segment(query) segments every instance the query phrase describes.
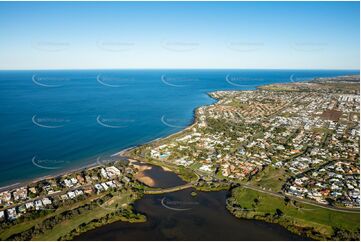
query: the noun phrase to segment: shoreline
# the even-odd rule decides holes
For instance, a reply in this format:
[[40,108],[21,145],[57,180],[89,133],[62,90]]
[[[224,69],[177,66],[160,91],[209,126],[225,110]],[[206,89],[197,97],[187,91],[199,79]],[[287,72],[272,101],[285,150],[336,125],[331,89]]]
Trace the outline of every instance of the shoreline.
[[[197,107],[193,109],[193,116],[192,121],[189,125],[174,133],[148,141],[149,142],[142,143],[125,148],[108,156],[113,157],[119,157],[128,158],[127,153],[142,146],[151,144],[156,142],[160,140],[168,139],[192,128],[197,124],[197,118],[196,113],[199,108],[211,105],[216,104],[219,100],[213,97],[211,94],[216,92],[223,91],[254,91],[261,90],[261,88],[271,84],[265,84],[260,86],[256,86],[254,90],[219,90],[207,92],[207,96],[214,100],[214,102]],[[84,169],[95,168],[100,165],[96,162],[90,164],[72,168],[67,169],[55,174],[43,176],[42,177],[30,178],[23,181],[16,182],[12,184],[6,185],[0,187],[0,192],[11,190],[44,180],[51,179],[63,176],[72,173],[84,170]],[[292,81],[288,82],[272,83],[273,84],[281,84],[305,82],[310,82],[319,80],[319,77],[315,77],[307,80],[298,81],[294,82]],[[344,77],[344,75],[340,76],[333,77],[333,78],[340,77]],[[330,78],[332,77],[323,77],[326,78]]]
[[[256,221],[262,221],[266,223],[278,224],[280,226],[295,234],[303,237],[306,239],[324,240],[326,238],[331,240],[335,238],[334,236],[337,236],[336,232],[339,231],[347,233],[350,232],[354,236],[353,232],[348,230],[336,228],[330,236],[321,229],[323,229],[323,225],[319,228],[315,229],[315,228],[310,229],[307,221],[305,227],[302,227],[301,224],[296,225],[300,220],[296,217],[291,217],[291,219],[282,220],[282,219],[269,220],[258,215],[250,217],[246,216],[240,216],[234,213],[226,205],[226,209],[235,217],[239,219],[248,219]],[[157,139],[152,142],[148,142],[148,144],[154,143],[156,144],[159,140],[163,140],[163,144],[168,142],[168,140],[178,134],[186,132],[197,124],[198,119],[196,115],[198,109],[205,106],[204,104],[203,106],[199,107],[194,110],[195,117],[192,124],[184,129],[178,132],[168,136],[162,139]],[[266,87],[269,85],[264,85],[260,86],[256,86],[256,90],[226,90],[229,91],[237,91],[241,92],[248,91],[263,91],[262,87]],[[291,84],[304,83],[309,83],[313,81],[317,81],[319,78],[314,78],[309,80],[305,80],[301,82],[291,82]],[[213,104],[219,103],[219,99],[213,97],[212,93],[216,93],[220,91],[213,91],[208,93],[209,96],[217,101]],[[353,207],[349,210],[355,210],[354,214],[359,214],[358,210],[359,212],[360,207]],[[344,213],[348,211],[336,211],[345,215]],[[288,83],[276,83],[276,85],[285,84],[290,84]],[[312,204],[310,206],[316,206],[318,205]],[[315,236],[313,233],[319,234]],[[326,208],[321,207],[322,210]],[[131,154],[130,157],[134,157]],[[211,104],[206,106],[208,106],[213,105]],[[265,213],[267,218],[267,213]],[[132,149],[129,150],[132,151]]]
[[[89,168],[93,168],[97,167],[97,162],[95,162],[90,164],[78,167],[70,168],[61,172],[50,175],[43,176],[39,177],[26,179],[23,181],[19,181],[12,184],[6,185],[0,187],[0,192],[16,189],[25,186],[29,184],[38,182],[43,180],[56,178],[62,176],[66,175],[70,173],[77,172]],[[121,150],[108,156],[112,157],[126,157],[127,153],[128,152],[145,145],[151,144],[163,139],[167,139],[190,129],[197,123],[196,121],[197,119],[196,114],[197,110],[205,105],[193,108],[193,115],[191,123],[187,126],[184,127],[180,130],[174,133],[148,141],[148,142],[138,144]],[[267,83],[266,85],[256,86],[254,90],[220,90],[204,93],[209,97],[215,101],[207,105],[212,105],[217,103],[219,99],[213,98],[211,94],[215,92],[222,91],[251,91],[260,90],[260,87],[268,85]],[[310,81],[319,79],[316,77],[309,80],[303,80],[302,82]],[[282,82],[280,83],[286,83]]]
[[[174,133],[140,144],[129,147],[121,150],[108,156],[113,157],[119,157],[119,159],[123,159],[128,160],[133,159],[133,156],[129,153],[142,146],[155,144],[160,141],[164,141],[169,139],[173,137],[188,131],[195,127],[198,123],[199,119],[197,113],[200,108],[210,106],[218,103],[220,99],[215,98],[211,95],[220,91],[211,91],[206,94],[215,101],[212,103],[200,106],[193,109],[193,116],[192,121],[189,125]],[[12,190],[23,186],[27,186],[33,183],[48,179],[52,179],[77,172],[87,169],[92,169],[103,165],[98,161],[95,162],[90,164],[75,168],[63,171],[56,174],[35,178],[28,181],[20,182],[16,183],[6,186],[0,187],[0,193],[4,190]],[[304,235],[298,233],[297,229],[293,229],[291,221],[290,223],[282,221],[272,221],[264,220],[258,217],[249,218],[246,216],[240,217],[230,211],[226,205],[226,208],[234,217],[244,219],[249,219],[257,221],[262,221],[266,223],[272,223],[277,224],[291,232],[299,235],[304,236]],[[255,90],[225,90],[228,91],[247,92],[260,90],[260,87],[266,86],[268,85],[258,86]],[[305,236],[307,238],[316,239],[311,236]],[[152,163],[145,162],[145,164],[150,164]],[[209,192],[208,190],[204,192]]]
[[[16,189],[25,186],[48,179],[51,179],[63,176],[72,173],[78,172],[87,169],[99,167],[101,165],[96,162],[95,160],[95,162],[85,165],[82,166],[69,168],[58,172],[54,172],[54,174],[47,175],[39,177],[31,178],[16,182],[12,184],[6,185],[0,187],[0,193],[6,191]],[[122,155],[129,150],[130,150],[153,141],[154,140],[141,144],[125,148],[117,152],[110,155],[108,156],[111,157],[126,157]],[[160,139],[162,138],[157,138]]]
[[9,185],[0,187],[0,192],[16,189],[25,186],[30,185],[30,184],[39,182],[47,179],[51,179],[59,177],[72,173],[76,172],[81,171],[88,168],[95,168],[99,166],[97,163],[94,163],[87,165],[76,168],[74,168],[64,171],[51,175],[44,176],[26,180],[26,181],[19,182]]
[[[212,105],[217,103],[218,101],[219,100],[211,96],[211,93],[216,92],[218,91],[214,91],[206,93],[208,96],[209,97],[215,101],[210,104],[200,106],[193,109],[193,114],[192,121],[189,125],[184,127],[180,130],[174,133],[168,135],[164,137],[160,137],[142,144],[136,145],[127,149],[121,151],[115,154],[120,154],[122,151],[126,156],[126,152],[131,151],[142,146],[151,144],[164,139],[168,139],[179,134],[192,128],[197,124],[197,116],[196,114],[198,109],[202,107]],[[250,91],[248,90],[238,90],[239,91]],[[237,91],[237,90],[233,90],[233,91]]]
[[[47,175],[39,177],[27,179],[23,181],[16,182],[12,184],[6,185],[0,187],[0,193],[6,191],[12,190],[29,185],[33,183],[39,182],[47,179],[51,179],[63,176],[72,173],[78,172],[84,170],[84,169],[95,168],[100,166],[101,165],[96,162],[94,162],[90,164],[72,168],[49,175]],[[147,142],[138,144],[121,150],[110,155],[108,156],[113,157],[128,158],[126,154],[128,152],[139,147],[156,142],[160,140],[169,138],[182,132],[191,128],[196,124],[195,120],[196,120],[195,112],[200,107],[198,107],[194,109],[193,114],[193,119],[190,125],[181,130],[163,137],[161,137],[151,140]]]

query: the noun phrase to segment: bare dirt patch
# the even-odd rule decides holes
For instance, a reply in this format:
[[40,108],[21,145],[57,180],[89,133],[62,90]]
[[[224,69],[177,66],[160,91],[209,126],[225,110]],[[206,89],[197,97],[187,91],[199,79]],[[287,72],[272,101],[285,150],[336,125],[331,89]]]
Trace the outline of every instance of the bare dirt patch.
[[334,110],[326,110],[321,114],[321,118],[322,118],[326,120],[338,121],[342,114],[342,111]]

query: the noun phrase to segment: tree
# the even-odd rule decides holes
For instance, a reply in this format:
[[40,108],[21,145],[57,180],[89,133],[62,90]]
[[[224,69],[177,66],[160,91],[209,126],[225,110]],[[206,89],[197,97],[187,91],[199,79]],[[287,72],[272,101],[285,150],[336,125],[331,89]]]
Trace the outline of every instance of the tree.
[[283,213],[281,210],[277,208],[276,211],[275,215],[276,214],[279,218],[280,217],[284,214]]

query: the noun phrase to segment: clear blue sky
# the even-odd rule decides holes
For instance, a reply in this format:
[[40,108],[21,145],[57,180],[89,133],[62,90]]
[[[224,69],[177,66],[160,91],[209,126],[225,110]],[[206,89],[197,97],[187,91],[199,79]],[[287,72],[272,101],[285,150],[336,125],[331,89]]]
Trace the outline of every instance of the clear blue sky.
[[250,68],[305,69],[359,69],[360,49],[360,27],[359,2],[201,2],[109,2],[105,3],[87,2],[0,2],[0,69],[83,69],[124,68]]

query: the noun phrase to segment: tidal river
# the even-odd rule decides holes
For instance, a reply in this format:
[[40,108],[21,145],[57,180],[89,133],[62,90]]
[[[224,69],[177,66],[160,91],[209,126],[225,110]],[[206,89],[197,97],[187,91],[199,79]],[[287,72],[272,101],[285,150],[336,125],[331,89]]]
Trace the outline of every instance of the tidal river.
[[[116,222],[87,232],[73,239],[76,240],[305,240],[302,237],[295,235],[278,225],[252,220],[241,220],[236,218],[228,212],[225,205],[228,191],[210,192],[197,192],[197,196],[191,196],[191,192],[195,189],[187,189],[182,191],[159,195],[146,195],[134,204],[136,210],[147,215],[147,222],[144,223],[134,224],[123,222]],[[144,175],[150,177],[153,181],[154,186],[159,187],[166,187],[184,184],[182,180],[172,172],[164,171],[161,167],[151,166],[153,168],[143,171]]]

